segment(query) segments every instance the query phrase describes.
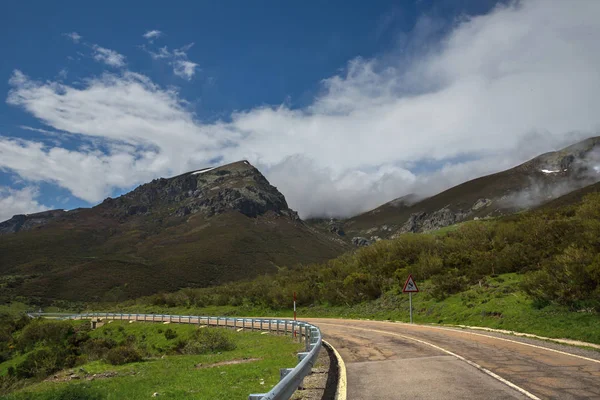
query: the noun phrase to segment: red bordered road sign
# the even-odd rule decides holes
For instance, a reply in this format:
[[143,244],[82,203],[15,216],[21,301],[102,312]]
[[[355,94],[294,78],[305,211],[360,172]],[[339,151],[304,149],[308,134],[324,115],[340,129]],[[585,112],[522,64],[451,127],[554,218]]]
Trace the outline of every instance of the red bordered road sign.
[[404,285],[402,292],[405,293],[414,293],[419,292],[419,290],[415,283],[411,274],[410,274]]

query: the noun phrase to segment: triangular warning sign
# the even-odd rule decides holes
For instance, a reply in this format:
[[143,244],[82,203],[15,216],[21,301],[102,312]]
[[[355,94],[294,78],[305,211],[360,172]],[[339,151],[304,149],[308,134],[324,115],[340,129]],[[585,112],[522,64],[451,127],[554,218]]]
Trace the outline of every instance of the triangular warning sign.
[[412,275],[409,275],[409,276],[404,285],[402,292],[404,293],[419,292],[419,290],[414,281]]

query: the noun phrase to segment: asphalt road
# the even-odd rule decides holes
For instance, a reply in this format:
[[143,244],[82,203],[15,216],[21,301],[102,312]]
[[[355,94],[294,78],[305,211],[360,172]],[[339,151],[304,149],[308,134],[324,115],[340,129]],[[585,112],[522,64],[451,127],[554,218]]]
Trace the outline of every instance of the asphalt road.
[[312,323],[320,327],[325,339],[337,349],[346,363],[348,386],[348,399],[502,399],[600,399],[600,353],[528,339],[524,340],[510,336],[454,329],[385,322],[330,319],[307,319]]

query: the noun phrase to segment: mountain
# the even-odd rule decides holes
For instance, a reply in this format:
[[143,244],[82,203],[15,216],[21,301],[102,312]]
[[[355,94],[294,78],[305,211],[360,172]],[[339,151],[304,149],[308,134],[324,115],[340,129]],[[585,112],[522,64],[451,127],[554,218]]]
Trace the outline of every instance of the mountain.
[[[430,231],[467,220],[493,217],[510,214],[531,208],[570,192],[594,183],[600,180],[600,137],[593,137],[555,152],[549,152],[508,170],[475,179],[456,186],[429,198],[419,199],[414,195],[405,196],[394,200],[375,209],[343,221],[330,221],[327,225],[332,232],[342,231],[345,237],[357,245],[365,245],[375,240],[394,237],[400,233]],[[322,220],[318,226],[323,230]]]
[[24,296],[51,299],[109,301],[137,297],[162,291],[172,291],[181,287],[204,287],[272,272],[283,266],[292,267],[299,263],[318,262],[337,256],[348,248],[342,240],[324,235],[301,221],[296,212],[289,208],[283,195],[255,168],[245,160],[231,164],[188,173],[167,179],[157,179],[117,198],[109,198],[92,208],[67,211],[57,210],[28,215],[18,215],[0,224],[0,294],[5,297]]

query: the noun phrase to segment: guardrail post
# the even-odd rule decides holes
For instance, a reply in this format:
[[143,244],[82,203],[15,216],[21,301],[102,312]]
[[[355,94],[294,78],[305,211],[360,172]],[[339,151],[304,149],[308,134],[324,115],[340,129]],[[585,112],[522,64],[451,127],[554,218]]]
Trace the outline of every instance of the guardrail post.
[[316,327],[312,327],[310,328],[311,336],[311,341],[310,339],[311,344],[314,343],[316,343],[318,339],[318,334],[319,332],[317,328]]
[[289,321],[285,320],[284,327],[284,335],[287,335],[287,330],[288,322]]
[[309,329],[310,329],[308,325],[306,325],[305,328],[305,343],[306,351],[309,351],[310,349],[310,333]]
[[260,326],[259,330],[262,331],[263,331],[263,321],[264,320],[260,319]]
[[255,321],[253,317],[251,320],[251,332],[255,331],[254,330],[254,325]]
[[281,368],[280,371],[280,381],[284,379],[292,370],[293,372],[293,368]]
[[[293,371],[293,368],[281,368],[280,371],[280,381],[284,379],[289,373]],[[300,381],[298,386],[297,389],[303,389],[304,387],[304,379],[303,377]]]
[[272,321],[273,320],[269,319],[269,334],[272,330]]
[[237,319],[235,316],[233,319],[233,324],[234,330],[237,330]]

